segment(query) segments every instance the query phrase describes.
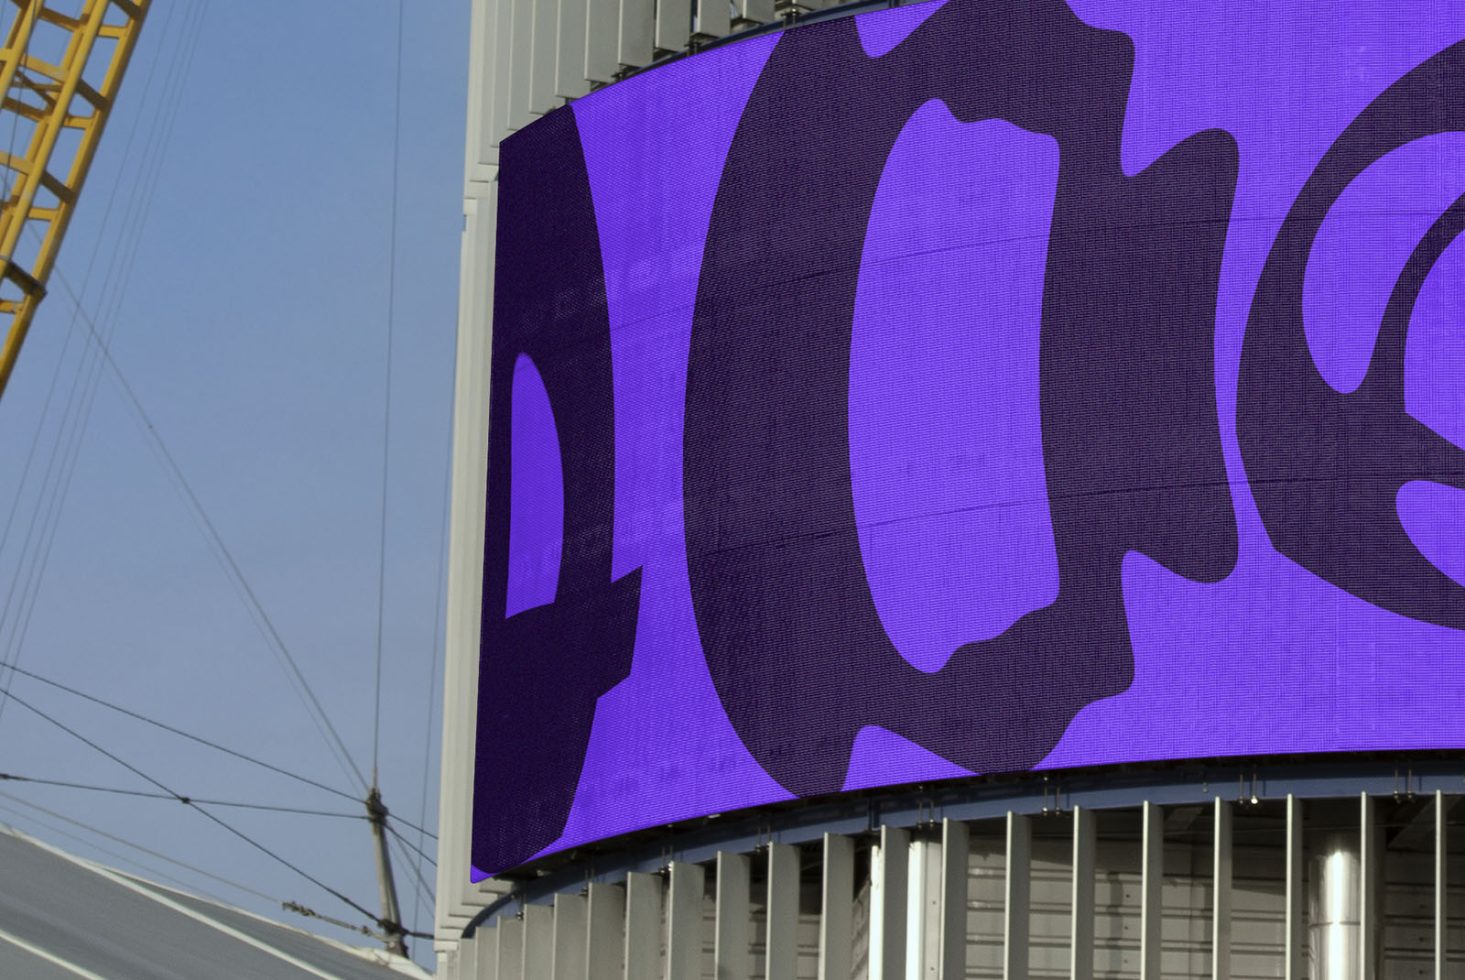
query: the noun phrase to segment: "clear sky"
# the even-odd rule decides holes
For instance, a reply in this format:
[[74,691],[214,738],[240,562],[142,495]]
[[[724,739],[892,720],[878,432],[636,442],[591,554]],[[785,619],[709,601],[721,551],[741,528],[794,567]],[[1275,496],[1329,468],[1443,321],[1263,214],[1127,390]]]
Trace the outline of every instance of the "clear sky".
[[[77,292],[163,438],[360,767],[369,773],[372,758],[397,13],[393,0],[239,3],[157,0],[59,262],[61,276]],[[92,387],[81,370],[95,353],[63,283],[54,279],[0,411],[0,522],[16,514],[0,545],[0,658],[344,790],[353,789],[194,520],[116,381],[106,370]],[[380,780],[389,808],[416,824],[427,781],[426,827],[436,830],[438,720],[427,730],[437,622],[457,296],[469,0],[406,0],[384,612]],[[20,798],[269,895],[358,923],[362,916],[179,803],[0,781],[0,819],[85,856],[178,878],[191,888],[311,928],[270,901],[162,862],[14,802]],[[14,693],[183,794],[360,814],[361,806],[114,715],[25,677],[14,678]],[[216,808],[225,820],[370,909],[378,904],[371,839],[364,820]],[[150,791],[143,779],[12,703],[0,712],[0,772]],[[430,932],[431,911],[396,852],[405,915]],[[87,419],[69,469],[60,422],[67,405]],[[166,127],[168,85],[193,53],[170,132]],[[417,941],[418,962],[430,962],[430,942]]]

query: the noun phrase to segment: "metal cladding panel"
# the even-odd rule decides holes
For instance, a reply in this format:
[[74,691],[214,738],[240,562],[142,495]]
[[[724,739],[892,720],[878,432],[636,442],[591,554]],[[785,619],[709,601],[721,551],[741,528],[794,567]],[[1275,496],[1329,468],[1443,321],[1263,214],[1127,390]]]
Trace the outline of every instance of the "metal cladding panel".
[[1465,402],[1461,283],[1465,268],[1465,5],[1413,0],[1288,4],[1031,0],[946,0],[817,23],[718,47],[615,84],[533,122],[501,144],[473,846],[477,875],[631,830],[793,798],[993,772],[1233,755],[1465,747]]

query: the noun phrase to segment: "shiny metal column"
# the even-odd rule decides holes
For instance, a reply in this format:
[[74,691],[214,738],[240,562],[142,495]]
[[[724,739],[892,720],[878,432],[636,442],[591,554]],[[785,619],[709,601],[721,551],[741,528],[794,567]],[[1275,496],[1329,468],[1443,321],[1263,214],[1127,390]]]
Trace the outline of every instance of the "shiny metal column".
[[[819,980],[848,980],[852,967],[854,875],[854,846],[851,838],[826,833],[823,840],[822,899],[819,938]],[[719,973],[716,980],[731,980]],[[735,980],[745,980],[745,973]]]
[[749,980],[751,973],[750,937],[751,914],[750,897],[750,861],[746,855],[727,852],[717,852],[714,939],[714,975],[717,980]]
[[524,907],[524,980],[552,980],[554,914],[550,906],[534,904]]
[[524,960],[524,921],[516,918],[501,921],[498,927],[498,943],[496,968],[497,980],[522,980]]
[[1304,938],[1303,821],[1300,801],[1289,793],[1286,808],[1284,946],[1284,980],[1304,980],[1307,970],[1304,954]]
[[796,847],[783,844],[771,844],[768,849],[765,974],[766,980],[797,980],[797,932],[799,908],[799,853]]
[[910,834],[901,828],[883,826],[880,831],[880,842],[872,857],[872,912],[870,937],[869,980],[905,980],[906,963]]
[[587,941],[587,901],[583,896],[563,893],[555,895],[554,906],[552,980],[584,980],[586,975]]
[[1007,815],[1004,921],[1003,980],[1027,980],[1029,959],[1031,860],[1032,834],[1030,817],[1009,811]]
[[1218,797],[1214,800],[1212,939],[1212,980],[1231,980],[1232,896],[1232,805]]
[[1309,888],[1310,934],[1313,963],[1313,980],[1364,980],[1361,953],[1373,944],[1364,939],[1364,901],[1365,883],[1362,827],[1345,829],[1358,811],[1351,807],[1337,807],[1318,813],[1318,823],[1328,826],[1313,842]]
[[588,926],[585,980],[620,980],[623,976],[623,961],[625,942],[626,903],[624,887],[617,885],[593,883],[588,888]]
[[941,857],[941,896],[939,934],[939,980],[964,980],[966,969],[967,939],[967,911],[969,884],[969,829],[965,823],[946,819],[942,826]]
[[703,904],[705,888],[705,869],[699,864],[683,862],[672,862],[669,868],[669,888],[667,922],[667,951],[666,974],[667,980],[677,980],[701,976]]
[[1163,885],[1164,833],[1163,810],[1148,800],[1142,806],[1141,896],[1140,980],[1162,980],[1161,969],[1163,907],[1162,902]]
[[1373,980],[1379,975],[1381,964],[1380,932],[1381,864],[1383,845],[1382,828],[1378,825],[1376,801],[1364,792],[1360,797],[1360,909],[1359,960],[1363,980]]
[[625,980],[660,980],[660,968],[662,884],[659,878],[653,875],[632,872],[627,875],[625,945]]
[[1435,821],[1434,850],[1435,877],[1433,906],[1434,924],[1433,980],[1446,980],[1447,954],[1448,894],[1447,859],[1448,855],[1447,820],[1448,809],[1444,793],[1437,790],[1434,800],[1434,817]]
[[1072,864],[1070,972],[1071,980],[1093,980],[1094,954],[1096,813],[1076,806],[1073,811],[1073,853]]

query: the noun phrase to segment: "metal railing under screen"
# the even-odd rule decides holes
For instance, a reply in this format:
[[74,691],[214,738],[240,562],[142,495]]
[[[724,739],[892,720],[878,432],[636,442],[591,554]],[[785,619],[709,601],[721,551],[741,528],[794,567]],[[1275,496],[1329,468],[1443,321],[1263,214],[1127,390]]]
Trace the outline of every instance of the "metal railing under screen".
[[503,980],[571,977],[575,980],[953,980],[960,978],[1285,978],[1336,980],[1457,976],[1465,956],[1449,883],[1458,882],[1465,853],[1449,850],[1451,814],[1459,797],[1439,791],[1327,798],[1217,796],[1208,802],[1017,812],[977,820],[945,819],[858,835],[829,833],[802,843],[771,842],[750,852],[720,851],[709,860],[671,860],[658,872],[637,871],[544,895],[481,925],[448,960],[449,976]]

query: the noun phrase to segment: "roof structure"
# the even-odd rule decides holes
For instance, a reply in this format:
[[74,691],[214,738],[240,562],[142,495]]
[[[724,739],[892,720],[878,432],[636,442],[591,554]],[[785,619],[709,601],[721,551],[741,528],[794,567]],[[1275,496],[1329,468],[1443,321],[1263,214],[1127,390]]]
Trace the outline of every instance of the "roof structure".
[[0,824],[0,976],[44,980],[75,980],[79,977],[126,980],[204,980],[245,977],[266,980],[317,977],[344,980],[399,980],[429,976],[414,963],[381,950],[356,948],[222,904],[172,889],[74,856]]

